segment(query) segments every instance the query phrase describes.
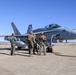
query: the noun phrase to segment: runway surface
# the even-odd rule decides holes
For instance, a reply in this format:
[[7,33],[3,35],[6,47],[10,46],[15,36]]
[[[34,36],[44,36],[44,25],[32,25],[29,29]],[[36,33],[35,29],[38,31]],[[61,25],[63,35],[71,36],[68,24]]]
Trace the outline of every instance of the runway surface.
[[47,55],[46,56],[42,55],[42,56],[37,55],[33,55],[33,57],[28,57],[28,51],[23,50],[19,50],[17,51],[16,49],[15,56],[11,56],[10,53],[10,44],[5,45],[5,44],[1,45],[0,46],[0,75],[76,75],[76,45],[74,44],[75,45],[71,44],[62,44],[64,45],[60,44],[55,44],[53,47],[53,49],[54,53],[47,53]]

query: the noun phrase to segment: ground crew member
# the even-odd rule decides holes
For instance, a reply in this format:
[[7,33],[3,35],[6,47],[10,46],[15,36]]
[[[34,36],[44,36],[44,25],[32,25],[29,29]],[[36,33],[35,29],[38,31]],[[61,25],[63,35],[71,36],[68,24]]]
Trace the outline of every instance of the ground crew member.
[[33,34],[33,41],[34,39],[33,43],[34,43],[33,53],[34,55],[36,51],[38,54],[37,43],[36,34]]
[[42,50],[45,56],[46,54],[46,48],[45,47],[46,37],[45,37],[43,32],[41,32],[41,34],[39,38],[40,44],[40,55],[42,55]]
[[34,41],[33,38],[33,32],[30,32],[30,34],[27,38],[28,42],[29,53],[29,57],[31,57],[33,54],[34,43],[32,42]]
[[11,55],[14,55],[15,53],[15,44],[17,40],[14,33],[12,33],[12,35],[10,39],[11,45]]

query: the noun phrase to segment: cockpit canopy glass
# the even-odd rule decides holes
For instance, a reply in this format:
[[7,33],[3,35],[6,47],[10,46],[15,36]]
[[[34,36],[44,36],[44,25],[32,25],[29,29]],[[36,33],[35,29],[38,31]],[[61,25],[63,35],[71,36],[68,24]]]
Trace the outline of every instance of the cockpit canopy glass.
[[62,27],[56,24],[50,24],[45,27],[47,28],[57,28]]

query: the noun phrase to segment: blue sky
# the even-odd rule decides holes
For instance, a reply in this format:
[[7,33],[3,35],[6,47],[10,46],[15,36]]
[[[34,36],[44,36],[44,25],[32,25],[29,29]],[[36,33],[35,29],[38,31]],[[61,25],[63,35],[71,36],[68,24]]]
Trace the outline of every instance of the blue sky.
[[[33,25],[33,29],[40,28],[52,23],[55,23],[61,25],[61,26],[73,29],[76,29],[76,0],[0,0],[0,27],[1,25],[0,30],[0,35],[11,35],[11,34],[13,31],[11,26],[11,22],[14,22],[15,24],[22,34],[26,33],[27,29],[29,24],[32,24]],[[1,41],[3,39],[1,38],[0,38]]]

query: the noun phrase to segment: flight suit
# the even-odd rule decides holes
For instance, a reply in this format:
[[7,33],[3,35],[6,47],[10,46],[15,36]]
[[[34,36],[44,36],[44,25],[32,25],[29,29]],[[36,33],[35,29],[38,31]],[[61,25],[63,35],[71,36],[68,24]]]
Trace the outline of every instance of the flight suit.
[[30,34],[27,39],[28,41],[29,55],[31,57],[33,54],[33,49],[34,45],[33,40],[33,36],[34,35]]
[[11,44],[11,55],[14,55],[15,53],[15,42],[17,41],[16,37],[12,36],[11,36],[10,40]]
[[40,46],[40,54],[41,56],[43,51],[44,55],[46,55],[46,50],[45,46],[46,38],[42,33],[40,37],[39,36]]

